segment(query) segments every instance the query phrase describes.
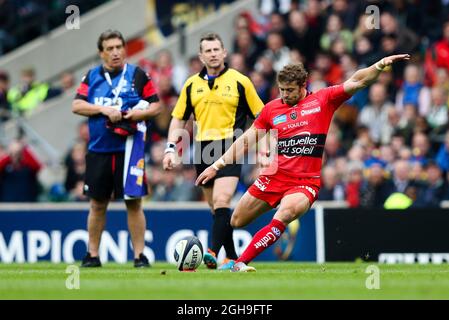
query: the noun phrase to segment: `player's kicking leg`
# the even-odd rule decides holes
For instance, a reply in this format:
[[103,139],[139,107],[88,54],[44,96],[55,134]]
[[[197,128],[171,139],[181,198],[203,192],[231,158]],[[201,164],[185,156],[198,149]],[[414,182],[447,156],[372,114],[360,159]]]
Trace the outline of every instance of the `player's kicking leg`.
[[[232,272],[254,272],[256,268],[246,265],[261,253],[277,241],[285,230],[286,226],[306,212],[307,212],[310,206],[310,200],[304,193],[295,193],[293,194],[289,194],[282,198],[279,208],[270,223],[258,231],[254,236],[251,242],[240,257],[238,258]],[[249,223],[254,217],[251,219],[242,212],[231,221],[234,227],[241,227]]]
[[[272,209],[272,207],[266,202],[255,197],[248,192],[246,192],[237,205],[233,213],[231,220],[231,225],[234,227],[244,227],[262,214]],[[236,272],[236,271],[243,272],[250,272],[255,271],[255,268],[248,266],[238,258],[231,271]]]

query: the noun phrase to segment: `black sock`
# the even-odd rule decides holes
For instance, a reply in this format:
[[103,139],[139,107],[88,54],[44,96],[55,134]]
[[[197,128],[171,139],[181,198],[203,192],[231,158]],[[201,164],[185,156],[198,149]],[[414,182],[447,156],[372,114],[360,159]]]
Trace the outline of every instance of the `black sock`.
[[230,223],[231,218],[232,214],[230,209],[228,209],[227,216],[227,230],[225,239],[224,243],[224,247],[226,252],[226,257],[230,259],[235,260],[238,258],[235,248],[233,238],[233,232],[234,230]]
[[226,251],[226,256],[231,259],[237,259],[237,255],[234,247],[233,236],[233,229],[230,224],[231,214],[231,210],[228,208],[219,208],[215,210],[215,213],[212,238],[212,250],[218,255],[219,252],[222,246],[224,246]]
[[[218,257],[218,254],[220,250],[224,243],[224,240],[226,236],[226,216],[223,212],[221,208],[215,210],[215,213],[213,218],[212,235],[212,244],[211,249]],[[224,209],[227,210],[229,209]]]

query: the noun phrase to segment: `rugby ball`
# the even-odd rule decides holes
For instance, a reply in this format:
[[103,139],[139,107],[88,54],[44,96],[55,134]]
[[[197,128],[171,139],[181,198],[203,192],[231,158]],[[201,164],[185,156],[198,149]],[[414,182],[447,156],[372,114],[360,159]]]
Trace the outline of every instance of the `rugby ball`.
[[174,258],[177,263],[177,269],[180,271],[193,271],[199,267],[202,262],[203,256],[203,248],[201,243],[197,237],[193,236],[189,236],[177,242],[174,253]]

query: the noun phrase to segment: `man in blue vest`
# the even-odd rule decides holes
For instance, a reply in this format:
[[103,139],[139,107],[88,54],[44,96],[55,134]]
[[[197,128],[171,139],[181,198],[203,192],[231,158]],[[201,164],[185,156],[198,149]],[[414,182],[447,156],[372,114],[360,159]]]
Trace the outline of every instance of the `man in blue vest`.
[[86,169],[84,191],[90,198],[90,210],[88,220],[89,241],[87,254],[82,262],[82,267],[100,267],[99,250],[101,235],[105,225],[107,205],[111,199],[124,198],[128,213],[128,223],[134,254],[134,267],[149,267],[149,261],[143,253],[146,222],[142,207],[141,197],[147,194],[144,160],[144,146],[146,134],[146,120],[159,114],[160,110],[159,100],[153,83],[147,74],[141,69],[125,62],[125,40],[119,31],[106,30],[98,39],[98,48],[103,64],[89,70],[78,89],[76,97],[72,105],[72,111],[76,114],[88,117],[89,131],[90,135],[86,160]]

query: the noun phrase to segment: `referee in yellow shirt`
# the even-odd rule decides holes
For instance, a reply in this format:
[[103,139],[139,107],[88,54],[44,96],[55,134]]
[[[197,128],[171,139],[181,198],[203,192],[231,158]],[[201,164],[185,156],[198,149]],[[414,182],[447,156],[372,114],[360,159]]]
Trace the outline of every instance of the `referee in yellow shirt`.
[[[219,35],[214,33],[208,33],[201,38],[199,49],[199,58],[205,66],[201,72],[190,77],[185,83],[173,112],[169,130],[167,146],[163,162],[164,170],[174,169],[175,161],[176,144],[180,137],[180,132],[185,126],[186,122],[193,112],[197,127],[194,161],[196,169],[198,175],[220,157],[232,143],[235,139],[234,132],[240,128],[242,134],[246,124],[247,116],[254,118],[262,109],[264,105],[258,96],[254,87],[248,78],[237,71],[229,68],[225,63],[227,52]],[[233,230],[230,224],[231,211],[230,204],[238,183],[241,171],[241,164],[229,165],[219,171],[216,177],[202,188],[213,215],[212,244],[204,256],[204,261],[208,268],[217,269],[216,257],[223,245],[226,251],[226,259],[219,269],[231,269],[237,256],[233,241]]]

